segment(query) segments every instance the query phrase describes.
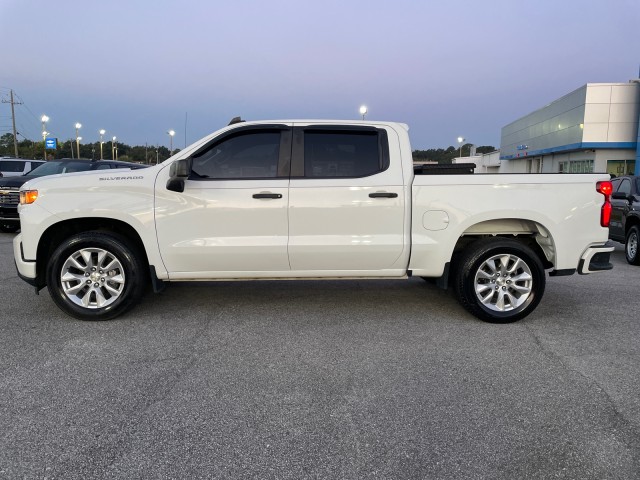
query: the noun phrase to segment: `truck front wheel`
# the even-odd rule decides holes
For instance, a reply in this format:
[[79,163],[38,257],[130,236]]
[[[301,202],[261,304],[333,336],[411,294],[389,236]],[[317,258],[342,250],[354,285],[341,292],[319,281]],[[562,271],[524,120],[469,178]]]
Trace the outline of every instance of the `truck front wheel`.
[[61,309],[73,317],[84,320],[107,320],[117,317],[132,307],[141,296],[144,289],[144,266],[139,253],[128,247],[125,240],[113,234],[101,232],[87,232],[74,235],[63,242],[52,255],[47,266],[47,285],[52,298]]
[[545,272],[541,261],[532,249],[522,243],[514,240],[496,237],[481,239],[471,244],[460,259],[454,282],[455,291],[459,301],[465,309],[481,320],[493,323],[509,323],[522,319],[534,310],[541,299],[545,288]]

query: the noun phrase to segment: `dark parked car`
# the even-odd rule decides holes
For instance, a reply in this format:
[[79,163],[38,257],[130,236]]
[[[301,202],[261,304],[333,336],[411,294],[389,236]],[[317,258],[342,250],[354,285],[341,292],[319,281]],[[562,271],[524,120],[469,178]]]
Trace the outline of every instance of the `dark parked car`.
[[609,231],[609,238],[625,244],[625,252],[628,263],[635,265],[640,265],[640,256],[638,250],[638,243],[640,236],[640,177],[636,176],[623,176],[612,179],[613,191],[611,198],[612,210]]
[[80,159],[62,159],[43,163],[24,175],[0,178],[0,231],[7,232],[16,232],[20,227],[17,209],[19,202],[19,188],[30,179],[48,175],[69,173],[93,170],[114,169],[123,169],[121,168],[134,169],[144,168],[148,165],[119,161],[115,161],[105,160],[95,161]]

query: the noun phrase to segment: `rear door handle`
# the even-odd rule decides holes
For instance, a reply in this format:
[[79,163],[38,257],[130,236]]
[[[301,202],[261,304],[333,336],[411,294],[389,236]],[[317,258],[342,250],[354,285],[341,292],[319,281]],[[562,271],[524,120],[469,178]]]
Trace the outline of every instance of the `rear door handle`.
[[371,198],[394,198],[398,197],[398,193],[386,192],[377,192],[373,193],[370,193],[369,196]]
[[282,194],[270,193],[260,193],[256,194],[253,194],[253,198],[258,199],[278,199],[282,198]]

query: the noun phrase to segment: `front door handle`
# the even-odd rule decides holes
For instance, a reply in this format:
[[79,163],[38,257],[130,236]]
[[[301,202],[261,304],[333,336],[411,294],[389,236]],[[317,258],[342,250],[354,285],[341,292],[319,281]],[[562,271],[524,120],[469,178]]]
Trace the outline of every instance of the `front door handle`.
[[278,199],[282,198],[282,194],[270,193],[260,193],[256,194],[253,194],[252,198],[259,199]]
[[394,198],[398,197],[398,193],[386,192],[377,192],[373,193],[370,193],[369,196],[371,198]]

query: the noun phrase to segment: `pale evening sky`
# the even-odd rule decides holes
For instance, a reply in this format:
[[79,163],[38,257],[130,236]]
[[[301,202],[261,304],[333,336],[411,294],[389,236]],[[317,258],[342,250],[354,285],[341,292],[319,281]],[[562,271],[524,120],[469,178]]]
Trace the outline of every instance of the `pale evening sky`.
[[[187,144],[215,131],[237,114],[248,120],[310,118],[357,119],[360,105],[368,105],[367,119],[408,122],[414,149],[453,146],[460,134],[473,144],[500,146],[500,127],[590,82],[624,82],[637,77],[640,63],[640,1],[636,0],[441,0],[324,0],[319,2],[284,0],[205,1],[113,0],[108,2],[70,1],[0,0],[0,28],[3,40],[0,97],[6,100],[12,88],[25,103],[15,107],[19,133],[33,140],[40,138],[40,115],[51,117],[46,129],[62,141],[75,136],[74,123],[81,122],[83,141],[95,142],[102,127],[126,144],[168,144],[167,129],[177,130],[173,146],[184,147],[185,112],[188,112]],[[0,103],[0,134],[10,132],[10,107]]]

